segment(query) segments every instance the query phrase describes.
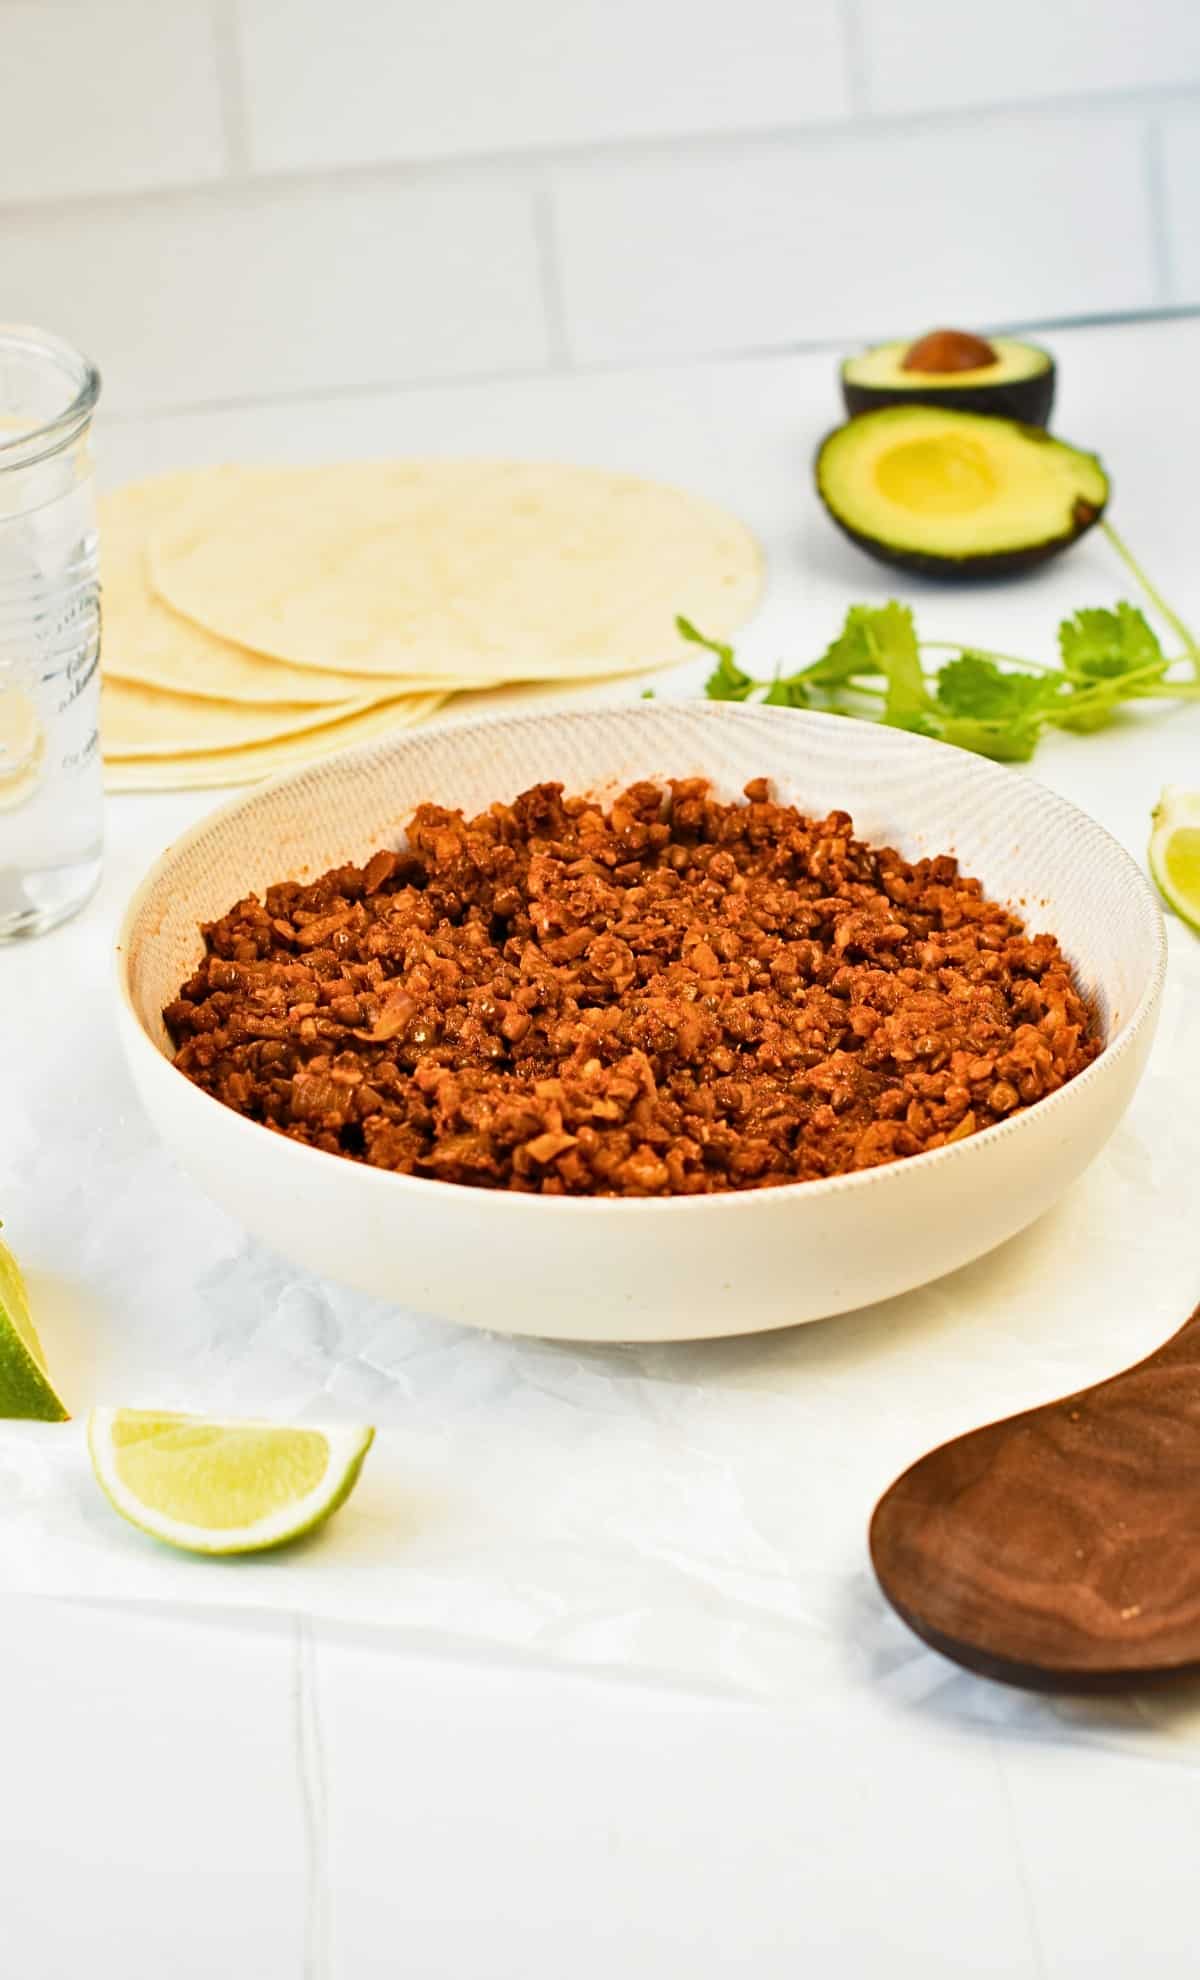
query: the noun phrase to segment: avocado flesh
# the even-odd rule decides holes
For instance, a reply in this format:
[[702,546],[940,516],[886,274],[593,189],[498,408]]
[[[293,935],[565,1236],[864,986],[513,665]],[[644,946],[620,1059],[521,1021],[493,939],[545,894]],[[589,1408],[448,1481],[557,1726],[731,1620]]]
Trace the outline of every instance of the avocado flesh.
[[996,338],[989,340],[998,357],[996,363],[971,369],[943,373],[905,370],[902,362],[912,346],[908,341],[893,341],[846,360],[841,367],[842,397],[850,416],[895,405],[925,404],[1004,417],[1044,427],[1054,403],[1055,365],[1049,351],[1014,339]]
[[815,467],[817,490],[834,521],[860,546],[884,562],[933,575],[982,576],[1025,568],[1067,548],[1100,518],[1108,498],[1109,482],[1097,458],[1027,425],[983,415],[908,404],[863,414],[833,431],[820,446]]

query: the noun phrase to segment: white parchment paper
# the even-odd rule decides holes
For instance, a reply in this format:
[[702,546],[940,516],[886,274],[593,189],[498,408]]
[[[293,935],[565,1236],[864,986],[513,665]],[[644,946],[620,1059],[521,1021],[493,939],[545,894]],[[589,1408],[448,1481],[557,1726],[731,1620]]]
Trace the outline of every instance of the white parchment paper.
[[1089,1175],[1037,1226],[976,1265],[893,1303],[787,1333],[689,1347],[576,1348],[509,1340],[389,1307],[304,1275],[253,1242],[178,1173],[141,1117],[107,1026],[68,1037],[36,1099],[7,1129],[23,1161],[3,1178],[6,1232],[25,1261],[51,1361],[77,1411],[98,1400],[296,1419],[374,1421],[380,1432],[355,1497],[321,1535],[281,1554],[223,1563],[174,1554],[122,1524],[93,1484],[80,1426],[0,1425],[0,1590],[43,1595],[276,1609],[407,1634],[412,1640],[583,1663],[788,1701],[883,1686],[920,1711],[1153,1746],[1189,1758],[1200,1711],[1187,1689],[1104,1705],[1038,1699],[969,1677],[920,1646],[882,1603],[866,1559],[866,1526],[877,1495],[920,1452],[956,1433],[1115,1372],[1166,1339],[1200,1298],[1194,1179],[1200,1171],[1200,945],[1176,924],[1166,1004],[1153,1062],[1126,1122]]

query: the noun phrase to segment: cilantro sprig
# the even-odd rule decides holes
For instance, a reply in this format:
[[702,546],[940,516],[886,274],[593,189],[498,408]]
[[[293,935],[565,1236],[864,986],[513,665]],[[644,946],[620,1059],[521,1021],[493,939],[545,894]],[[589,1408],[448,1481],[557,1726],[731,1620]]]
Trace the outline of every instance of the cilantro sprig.
[[[709,699],[813,709],[877,721],[938,739],[1001,761],[1027,762],[1048,727],[1088,734],[1109,724],[1125,704],[1137,701],[1200,698],[1200,649],[1187,627],[1156,590],[1109,523],[1101,526],[1151,603],[1182,642],[1182,654],[1168,656],[1141,608],[1122,600],[1114,609],[1086,607],[1059,624],[1057,666],[951,642],[919,640],[910,609],[894,600],[881,607],[850,606],[840,632],[820,657],[790,674],[778,669],[770,682],[754,678],[739,665],[731,645],[709,639],[684,617],[676,620],[681,636],[713,654],[716,664],[704,687]],[[932,664],[923,657],[938,651],[954,656]]]

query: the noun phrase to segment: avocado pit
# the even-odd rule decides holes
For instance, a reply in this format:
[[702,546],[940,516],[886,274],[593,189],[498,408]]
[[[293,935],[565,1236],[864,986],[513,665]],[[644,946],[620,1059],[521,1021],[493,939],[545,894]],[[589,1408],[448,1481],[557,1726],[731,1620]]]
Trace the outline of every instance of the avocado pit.
[[903,371],[931,374],[951,374],[962,371],[986,369],[999,363],[998,353],[990,342],[971,333],[955,329],[942,328],[928,332],[910,346],[901,362]]
[[891,406],[925,405],[1019,420],[1027,425],[1046,426],[1054,400],[1055,368],[1052,355],[1041,347],[1001,335],[989,340],[963,329],[938,327],[913,340],[894,340],[847,358],[841,366],[841,389],[847,413],[853,416]]

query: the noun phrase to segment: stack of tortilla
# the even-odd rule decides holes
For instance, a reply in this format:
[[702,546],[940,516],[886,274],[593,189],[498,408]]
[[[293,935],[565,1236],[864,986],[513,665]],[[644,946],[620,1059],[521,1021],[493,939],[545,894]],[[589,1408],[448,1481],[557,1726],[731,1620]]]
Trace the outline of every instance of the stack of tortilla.
[[653,483],[588,468],[497,461],[368,461],[321,467],[221,467],[173,474],[121,488],[100,501],[103,620],[102,740],[109,789],[159,789],[243,783],[378,734],[426,721],[456,693],[518,682],[578,682],[659,668],[685,654],[674,620],[681,613],[721,639],[748,618],[761,588],[761,558],[755,540],[738,521],[705,501]]

